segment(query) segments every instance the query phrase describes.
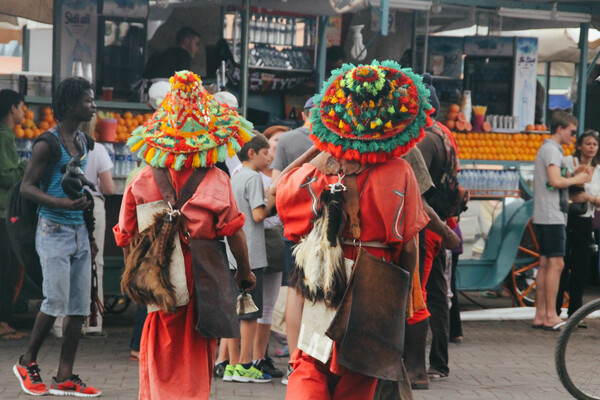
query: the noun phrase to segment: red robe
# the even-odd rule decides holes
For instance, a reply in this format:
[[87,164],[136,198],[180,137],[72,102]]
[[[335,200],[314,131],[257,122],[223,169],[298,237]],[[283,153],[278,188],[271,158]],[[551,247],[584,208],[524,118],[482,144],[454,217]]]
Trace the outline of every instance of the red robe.
[[[168,399],[187,400],[209,399],[211,379],[217,343],[217,339],[208,339],[203,337],[195,330],[196,320],[196,313],[193,300],[193,283],[191,257],[186,239],[180,234],[185,262],[187,283],[191,301],[185,306],[179,307],[175,313],[165,313],[161,311],[149,313],[145,323],[141,340],[139,370],[139,400],[164,400]],[[186,218],[191,237],[199,239],[212,239],[222,236],[230,236],[243,227],[245,218],[238,210],[228,176],[217,168],[211,168],[189,201],[180,210]],[[117,244],[122,247],[127,246],[137,232],[136,205],[162,200],[160,192],[153,179],[151,169],[147,166],[135,177],[127,188],[123,197],[118,223],[113,229]],[[176,171],[169,169],[174,187],[178,193],[193,170]]]
[[[386,244],[389,248],[365,247],[365,249],[375,256],[396,262],[406,241],[413,239],[429,220],[423,209],[418,185],[413,172],[408,163],[401,159],[394,159],[367,169],[357,176],[357,183],[360,200],[360,212],[361,242],[375,241]],[[327,364],[323,364],[298,349],[292,359],[294,370],[290,377],[287,393],[287,399],[372,399],[378,379],[350,371],[337,363],[336,343],[331,358]],[[277,209],[284,226],[285,236],[296,243],[312,229],[313,210],[316,210],[317,201],[322,191],[326,189],[328,184],[338,182],[338,177],[334,175],[325,175],[309,163],[283,176],[277,187]],[[352,245],[344,245],[344,256],[353,260],[356,256],[356,248]],[[352,238],[347,231],[343,237]]]

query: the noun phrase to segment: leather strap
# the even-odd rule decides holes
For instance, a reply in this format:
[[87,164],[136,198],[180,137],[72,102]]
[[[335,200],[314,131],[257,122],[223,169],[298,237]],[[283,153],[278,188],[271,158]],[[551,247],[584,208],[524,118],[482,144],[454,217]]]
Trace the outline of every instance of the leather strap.
[[180,209],[192,196],[195,192],[197,188],[206,175],[208,168],[203,168],[195,169],[190,176],[182,188],[177,199],[171,180],[171,176],[166,168],[161,168],[151,167],[153,177],[164,200],[171,204],[174,209]]
[[348,214],[350,223],[349,228],[354,240],[360,240],[361,233],[360,224],[360,220],[358,215],[359,211],[359,200],[357,184],[357,178],[355,174],[345,176],[344,183],[347,189],[345,202],[347,215]]

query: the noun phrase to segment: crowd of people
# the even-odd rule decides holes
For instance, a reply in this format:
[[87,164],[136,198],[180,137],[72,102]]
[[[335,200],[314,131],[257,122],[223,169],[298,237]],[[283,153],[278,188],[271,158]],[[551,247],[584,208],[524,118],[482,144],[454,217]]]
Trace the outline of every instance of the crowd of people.
[[[113,236],[123,251],[127,272],[139,278],[123,283],[128,294],[144,289],[176,296],[175,268],[180,268],[184,295],[166,307],[150,300],[139,300],[129,359],[139,361],[139,399],[209,399],[211,381],[266,383],[277,377],[287,386],[287,398],[360,399],[410,399],[412,390],[428,390],[430,382],[450,375],[448,344],[463,341],[454,275],[463,245],[458,220],[469,198],[457,184],[458,152],[451,131],[435,119],[441,108],[429,75],[420,76],[392,61],[363,65],[337,64],[321,92],[307,99],[302,112],[303,126],[293,129],[276,124],[259,132],[237,112],[236,98],[229,93],[209,94],[196,74],[186,70],[175,72],[156,100],[150,101],[158,111],[133,133],[127,144],[143,163],[129,177]],[[83,78],[67,78],[58,86],[52,102],[57,125],[34,143],[30,160],[19,164],[11,128],[23,119],[24,98],[12,90],[0,91],[0,233],[4,239],[9,190],[20,181],[20,195],[38,205],[36,248],[41,263],[44,297],[25,351],[14,363],[14,372],[24,392],[33,395],[49,394],[98,397],[102,391],[85,383],[72,371],[81,334],[105,336],[100,313],[89,319],[92,282],[97,282],[97,296],[101,300],[105,219],[103,196],[112,194],[111,162],[105,149],[86,135],[96,110],[92,85]],[[577,130],[577,121],[571,114],[556,112],[552,115],[551,136],[540,148],[535,163],[533,222],[541,251],[533,329],[559,331],[565,323],[560,317],[563,294],[569,292],[569,316],[581,306],[590,254],[592,218],[600,200],[599,132],[587,130],[577,138],[575,155],[565,158],[561,145],[570,143]],[[20,339],[28,335],[10,326],[19,266],[5,240],[0,240],[0,339]],[[285,372],[275,367],[268,347],[279,288],[284,287],[286,339],[290,359]],[[56,376],[46,386],[37,361],[40,349],[52,328],[63,340]],[[65,166],[78,156],[90,192],[66,190],[63,177]],[[198,33],[183,31],[176,51],[197,48]],[[164,245],[142,247],[144,231],[156,227],[155,241]],[[256,308],[232,315],[236,303],[246,303],[249,294]],[[143,269],[143,262],[163,272],[157,275]],[[168,237],[169,222],[182,221]],[[160,223],[155,206],[166,218]],[[222,271],[215,259],[225,259]],[[90,230],[89,215],[96,221]]]

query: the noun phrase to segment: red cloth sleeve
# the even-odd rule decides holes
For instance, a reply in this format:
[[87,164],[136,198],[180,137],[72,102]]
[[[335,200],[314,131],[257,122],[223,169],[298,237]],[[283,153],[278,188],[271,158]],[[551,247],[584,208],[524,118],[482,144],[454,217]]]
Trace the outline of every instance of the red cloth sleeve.
[[112,228],[117,246],[124,247],[129,245],[133,237],[137,232],[137,225],[136,202],[135,198],[132,193],[132,185],[130,184],[126,189],[122,201],[119,216],[119,222]]

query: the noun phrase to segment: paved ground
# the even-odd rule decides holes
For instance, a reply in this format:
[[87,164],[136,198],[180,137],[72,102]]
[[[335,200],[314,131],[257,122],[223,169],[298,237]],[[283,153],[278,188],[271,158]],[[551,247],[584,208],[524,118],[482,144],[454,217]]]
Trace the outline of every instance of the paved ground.
[[[432,383],[430,390],[415,392],[415,400],[442,399],[446,400],[529,399],[565,399],[570,398],[557,379],[553,361],[553,352],[557,334],[531,329],[529,321],[469,321],[464,323],[465,341],[461,344],[450,344],[451,374],[449,378]],[[75,370],[85,380],[104,390],[104,399],[133,400],[137,399],[137,364],[128,360],[128,345],[132,316],[130,309],[123,314],[106,316],[106,329],[109,335],[106,339],[82,340]],[[249,384],[213,382],[211,400],[255,399],[268,400],[285,398],[285,387],[278,381],[265,384]],[[13,341],[0,340],[0,400],[28,398],[21,391],[11,369],[14,362],[27,344],[27,340]],[[58,339],[49,336],[41,352],[39,360],[44,380],[48,382],[55,373],[60,344]],[[476,299],[488,306],[506,307],[510,302],[506,297],[490,300],[475,294]],[[20,321],[23,328],[31,327],[32,314],[21,315]],[[284,368],[284,360],[277,360],[277,365]],[[473,308],[473,304],[465,303],[465,308]],[[276,344],[272,340],[272,349]]]

